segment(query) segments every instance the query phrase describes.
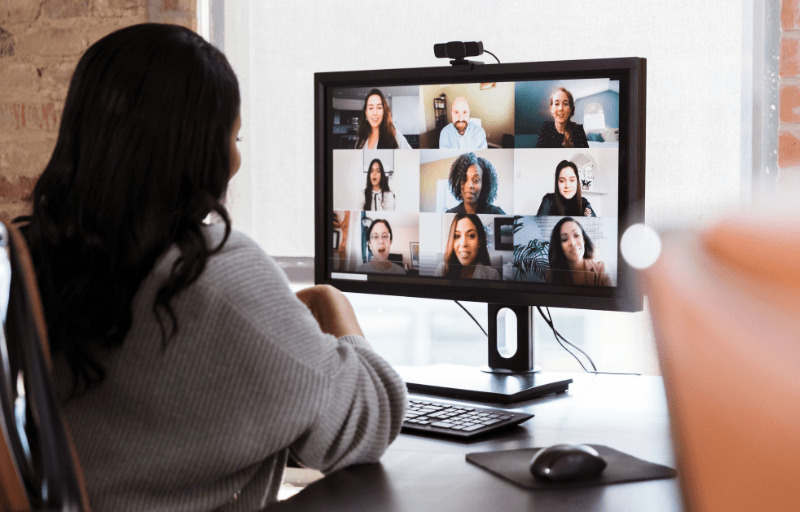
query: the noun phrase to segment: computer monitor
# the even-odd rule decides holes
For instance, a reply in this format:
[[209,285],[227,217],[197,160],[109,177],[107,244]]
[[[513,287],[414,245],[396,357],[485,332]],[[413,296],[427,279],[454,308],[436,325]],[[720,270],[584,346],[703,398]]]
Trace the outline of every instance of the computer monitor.
[[620,255],[620,238],[628,226],[644,221],[644,196],[646,60],[639,58],[604,59],[321,73],[315,75],[315,282],[332,285],[344,291],[489,303],[489,336],[487,373],[455,370],[447,365],[402,371],[412,391],[509,402],[566,389],[570,381],[534,372],[532,306],[628,311],[641,311],[643,300],[634,283],[633,272]]

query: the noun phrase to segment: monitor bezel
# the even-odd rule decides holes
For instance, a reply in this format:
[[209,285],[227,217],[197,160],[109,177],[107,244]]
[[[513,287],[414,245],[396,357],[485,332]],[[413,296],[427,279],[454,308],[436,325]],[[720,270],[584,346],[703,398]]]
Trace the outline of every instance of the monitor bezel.
[[[624,58],[473,65],[469,67],[436,67],[314,73],[315,113],[315,284],[328,284],[347,292],[492,303],[618,311],[642,311],[644,298],[637,286],[633,269],[625,262],[619,251],[619,241],[627,226],[644,222],[646,88],[646,59]],[[505,281],[482,281],[476,285],[471,280],[451,280],[426,276],[401,278],[371,274],[368,281],[332,279],[328,267],[333,255],[332,151],[328,150],[328,127],[333,108],[327,100],[327,90],[343,87],[374,87],[439,83],[461,83],[600,78],[620,79],[620,131],[617,259],[618,263],[617,287],[571,287],[536,284],[534,289],[523,289],[527,285]]]

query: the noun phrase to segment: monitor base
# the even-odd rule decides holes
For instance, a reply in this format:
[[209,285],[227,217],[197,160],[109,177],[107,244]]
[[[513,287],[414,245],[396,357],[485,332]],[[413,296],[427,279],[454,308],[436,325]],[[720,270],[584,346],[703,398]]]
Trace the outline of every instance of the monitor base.
[[536,373],[541,372],[542,368],[538,365],[534,366],[533,368],[521,371],[516,371],[504,368],[493,368],[487,365],[485,365],[480,367],[480,370],[485,373],[504,374],[519,374]]
[[503,374],[485,373],[476,367],[446,364],[419,367],[403,366],[394,366],[406,383],[409,392],[466,400],[512,404],[555,393],[565,393],[573,379],[561,377],[558,373],[539,372]]

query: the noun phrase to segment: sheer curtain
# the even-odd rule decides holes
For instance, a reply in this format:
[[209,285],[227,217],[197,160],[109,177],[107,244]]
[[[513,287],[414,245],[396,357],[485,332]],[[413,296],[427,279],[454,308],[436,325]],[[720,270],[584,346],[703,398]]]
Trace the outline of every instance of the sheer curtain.
[[[620,0],[571,3],[512,0],[499,3],[473,0],[410,1],[401,3],[358,0],[339,2],[263,2],[259,0],[209,0],[224,3],[224,28],[217,38],[241,78],[243,98],[243,167],[230,184],[228,200],[234,227],[252,236],[267,252],[275,256],[311,257],[314,253],[313,72],[448,65],[447,61],[434,58],[432,44],[454,40],[479,40],[504,63],[637,56],[648,60],[646,175],[646,223],[659,230],[700,226],[749,198],[750,161],[741,156],[749,143],[742,84],[752,58],[743,35],[749,22],[744,15],[753,0],[736,1],[724,0],[655,2]],[[648,314],[594,313],[562,310],[555,319],[579,317],[589,335],[612,364],[623,354],[643,347],[643,365],[653,365]],[[376,307],[405,308],[404,299],[370,298],[361,305],[364,318]],[[436,360],[436,350],[427,349],[427,361]],[[495,62],[489,54],[476,59]]]

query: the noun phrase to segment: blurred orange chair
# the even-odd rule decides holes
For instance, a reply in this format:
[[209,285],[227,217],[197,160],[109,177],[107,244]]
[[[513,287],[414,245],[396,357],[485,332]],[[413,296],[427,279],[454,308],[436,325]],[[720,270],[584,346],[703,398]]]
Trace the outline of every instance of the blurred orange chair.
[[38,510],[72,512],[89,511],[88,502],[77,458],[60,414],[58,402],[50,376],[51,364],[44,319],[33,268],[24,239],[15,229],[0,222],[0,510],[15,512]]
[[700,512],[771,511],[800,511],[800,226],[796,218],[761,215],[731,218],[701,232],[683,233],[663,237],[663,252],[656,263],[641,274],[649,301],[667,395],[686,511]]

